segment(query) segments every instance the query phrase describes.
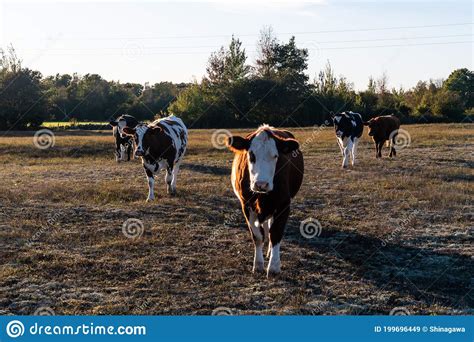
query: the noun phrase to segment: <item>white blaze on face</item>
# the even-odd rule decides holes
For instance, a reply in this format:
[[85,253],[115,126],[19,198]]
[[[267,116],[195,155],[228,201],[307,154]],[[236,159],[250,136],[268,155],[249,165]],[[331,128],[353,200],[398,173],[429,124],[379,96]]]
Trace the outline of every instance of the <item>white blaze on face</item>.
[[136,127],[136,152],[140,152],[143,153],[145,152],[143,146],[143,138],[148,128],[146,125],[140,125]]
[[262,131],[253,138],[247,153],[250,176],[250,187],[253,192],[268,192],[273,190],[273,181],[277,162],[279,154],[274,139],[269,136],[267,132]]
[[126,121],[124,120],[119,120],[117,123],[117,127],[119,135],[123,138],[127,137],[126,136],[123,131],[123,128],[126,127]]

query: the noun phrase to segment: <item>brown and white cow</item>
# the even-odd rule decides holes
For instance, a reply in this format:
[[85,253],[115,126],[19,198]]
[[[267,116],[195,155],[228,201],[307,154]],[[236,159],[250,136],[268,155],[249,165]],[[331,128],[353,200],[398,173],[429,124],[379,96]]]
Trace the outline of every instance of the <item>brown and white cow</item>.
[[367,122],[364,122],[364,125],[368,126],[368,135],[371,136],[375,144],[376,150],[376,158],[381,158],[382,156],[381,152],[384,143],[388,140],[390,147],[390,152],[389,157],[396,156],[395,142],[400,126],[400,120],[396,116],[392,115],[388,115],[386,116],[379,116],[371,119]]
[[280,245],[289,215],[291,199],[296,195],[300,188],[303,178],[304,165],[302,153],[299,149],[299,144],[292,134],[288,131],[276,129],[267,125],[263,125],[254,132],[245,137],[235,136],[229,137],[227,145],[235,154],[232,169],[231,180],[234,191],[241,203],[242,209],[254,243],[254,253],[253,272],[262,272],[264,268],[263,246],[265,240],[269,239],[268,253],[270,258],[267,270],[267,276],[280,273],[281,268],[280,257]]
[[134,127],[123,126],[122,131],[127,135],[133,136],[136,148],[135,155],[142,158],[142,162],[148,181],[149,191],[147,201],[154,201],[154,174],[165,168],[166,170],[165,182],[166,181],[168,194],[174,195],[176,191],[176,184],[179,168],[186,150],[187,142],[188,138],[187,129],[181,119],[175,116],[170,116],[155,121],[150,124],[139,123]]

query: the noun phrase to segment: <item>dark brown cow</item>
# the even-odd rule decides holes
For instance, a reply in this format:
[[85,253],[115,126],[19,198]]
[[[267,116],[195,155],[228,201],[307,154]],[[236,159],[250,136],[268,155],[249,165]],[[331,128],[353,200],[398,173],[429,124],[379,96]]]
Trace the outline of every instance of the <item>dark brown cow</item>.
[[244,137],[235,136],[228,138],[228,146],[235,154],[232,170],[231,180],[234,191],[239,200],[254,243],[255,250],[253,268],[253,272],[260,272],[264,270],[263,246],[265,240],[269,237],[268,253],[270,258],[267,270],[267,276],[280,273],[281,268],[280,259],[280,243],[284,233],[284,229],[289,216],[291,199],[297,194],[302,183],[304,167],[303,156],[299,148],[299,144],[290,132],[263,125],[256,131]]
[[400,127],[400,120],[396,116],[392,115],[385,116],[380,116],[373,118],[367,122],[364,122],[364,125],[368,126],[369,130],[368,135],[372,137],[375,144],[376,150],[376,158],[382,157],[381,151],[384,143],[388,140],[390,145],[390,157],[396,156],[395,142],[398,131]]

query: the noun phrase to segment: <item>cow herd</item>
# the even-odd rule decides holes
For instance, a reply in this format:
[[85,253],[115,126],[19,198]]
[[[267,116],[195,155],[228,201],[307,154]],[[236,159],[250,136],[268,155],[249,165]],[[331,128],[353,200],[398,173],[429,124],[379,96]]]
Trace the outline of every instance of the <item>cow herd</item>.
[[[266,272],[268,276],[279,274],[281,270],[280,255],[280,245],[290,212],[290,202],[299,190],[303,181],[304,165],[303,154],[299,148],[299,144],[291,132],[266,125],[262,125],[256,130],[245,137],[235,136],[228,137],[227,146],[235,154],[232,166],[231,181],[234,192],[241,204],[242,211],[250,231],[254,246],[253,272],[264,272],[264,258],[263,253],[264,243],[268,240],[268,252],[269,262]],[[131,149],[134,149],[134,156],[141,157],[148,182],[148,201],[154,200],[154,175],[162,169],[166,170],[167,193],[173,196],[176,192],[176,184],[179,168],[186,150],[188,139],[188,131],[182,120],[173,115],[145,124],[128,115],[123,115],[111,122],[116,145],[116,160],[130,160]],[[380,157],[383,144],[388,141],[390,145],[390,157],[396,156],[395,141],[400,124],[399,119],[394,116],[380,116],[364,122],[360,114],[348,111],[332,115],[336,138],[343,157],[342,167],[346,168],[350,162],[355,165],[357,145],[366,124],[369,128],[369,135],[373,138],[376,148],[376,158]]]

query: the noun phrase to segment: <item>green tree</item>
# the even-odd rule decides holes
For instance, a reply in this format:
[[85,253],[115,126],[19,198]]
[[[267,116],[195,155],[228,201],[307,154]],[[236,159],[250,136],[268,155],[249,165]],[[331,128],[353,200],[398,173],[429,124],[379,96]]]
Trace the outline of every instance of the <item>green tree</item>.
[[447,90],[456,92],[464,101],[467,108],[474,107],[474,72],[466,68],[464,68],[455,70],[450,74],[448,78],[444,83],[443,88]]

